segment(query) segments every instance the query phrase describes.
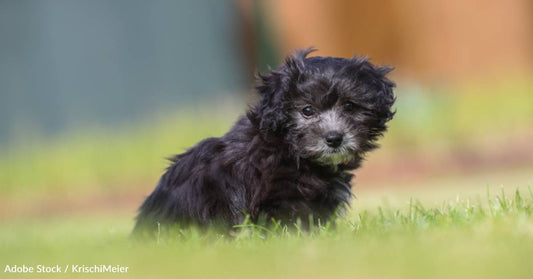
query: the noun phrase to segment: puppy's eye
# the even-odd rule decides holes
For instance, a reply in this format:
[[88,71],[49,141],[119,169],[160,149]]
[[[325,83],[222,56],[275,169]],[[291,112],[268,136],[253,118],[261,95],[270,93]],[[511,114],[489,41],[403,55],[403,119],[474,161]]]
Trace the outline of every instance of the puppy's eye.
[[343,106],[344,110],[350,112],[355,110],[356,106],[353,102],[347,101],[349,102],[346,102]]
[[315,113],[314,109],[310,106],[308,106],[302,109],[302,114],[306,116],[311,116],[315,114]]

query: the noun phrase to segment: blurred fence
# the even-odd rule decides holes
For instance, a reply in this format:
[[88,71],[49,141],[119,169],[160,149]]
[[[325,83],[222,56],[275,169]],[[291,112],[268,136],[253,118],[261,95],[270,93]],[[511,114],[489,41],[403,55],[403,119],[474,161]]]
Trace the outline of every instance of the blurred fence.
[[233,2],[213,0],[153,1],[126,0],[106,1],[60,0],[39,1],[20,0],[0,0],[0,110],[0,142],[14,138],[31,130],[33,134],[57,132],[69,127],[79,129],[88,124],[104,125],[138,120],[165,106],[174,109],[185,106],[199,96],[227,94],[238,94],[243,89],[244,61],[238,29],[239,19],[238,12]]
[[359,1],[343,0],[322,1],[318,0],[275,0],[273,1],[260,1],[268,12],[269,18],[280,36],[285,50],[311,45],[319,48],[318,55],[325,55],[351,57],[354,52],[372,57],[375,62],[397,66],[397,75],[421,82],[466,82],[492,75],[516,75],[533,68],[533,1],[527,0],[500,1],[496,0],[481,1],[477,0],[441,0],[433,1],[413,0]]

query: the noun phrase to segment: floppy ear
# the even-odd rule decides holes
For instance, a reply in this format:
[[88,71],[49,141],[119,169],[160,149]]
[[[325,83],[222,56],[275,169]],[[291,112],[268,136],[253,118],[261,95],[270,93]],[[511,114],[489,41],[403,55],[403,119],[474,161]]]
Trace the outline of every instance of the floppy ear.
[[351,64],[347,66],[340,72],[344,75],[354,78],[364,83],[375,90],[375,94],[366,94],[365,98],[367,98],[373,105],[375,107],[379,117],[385,122],[393,118],[394,112],[389,111],[391,107],[395,101],[393,90],[396,84],[386,77],[387,74],[394,70],[394,67],[386,66],[377,67],[371,64],[365,56],[360,58],[354,57]]
[[277,132],[287,120],[288,116],[284,111],[283,102],[284,104],[285,86],[282,82],[284,73],[277,71],[271,71],[267,74],[258,74],[261,84],[257,86],[257,90],[261,97],[261,99],[258,105],[257,110],[259,121],[259,126],[261,130],[272,132]]
[[266,74],[258,74],[260,83],[256,88],[261,97],[261,100],[257,108],[258,117],[260,118],[259,122],[259,126],[261,130],[278,134],[282,132],[289,119],[289,113],[288,92],[294,89],[304,70],[304,60],[307,55],[315,49],[309,48],[308,49],[299,51],[292,55],[286,58],[285,62],[276,70],[272,70]]
[[380,97],[378,101],[379,106],[383,108],[383,116],[385,121],[391,120],[396,112],[391,111],[392,106],[396,100],[396,97],[394,96],[393,89],[395,87],[395,83],[386,77],[387,74],[394,70],[394,67],[386,66],[376,67],[375,71],[377,72],[378,88]]

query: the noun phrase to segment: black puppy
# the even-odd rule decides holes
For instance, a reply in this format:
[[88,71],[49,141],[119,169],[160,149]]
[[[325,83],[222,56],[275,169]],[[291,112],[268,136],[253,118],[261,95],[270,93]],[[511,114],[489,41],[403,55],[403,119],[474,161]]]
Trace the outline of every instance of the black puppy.
[[140,208],[134,232],[151,232],[159,225],[173,224],[206,226],[219,225],[230,227],[242,223],[247,213],[253,222],[261,218],[280,220],[287,224],[299,219],[306,222],[311,214],[315,220],[327,221],[336,211],[348,205],[352,196],[350,182],[352,175],[349,171],[359,167],[365,153],[377,147],[376,141],[387,128],[385,123],[394,117],[391,108],[395,100],[393,92],[394,83],[384,76],[393,69],[389,67],[376,67],[364,58],[349,59],[326,57],[305,57],[314,50],[308,49],[288,57],[283,65],[265,75],[260,75],[261,83],[257,88],[262,99],[222,137],[205,139],[186,152],[175,156],[153,192],[144,202]]

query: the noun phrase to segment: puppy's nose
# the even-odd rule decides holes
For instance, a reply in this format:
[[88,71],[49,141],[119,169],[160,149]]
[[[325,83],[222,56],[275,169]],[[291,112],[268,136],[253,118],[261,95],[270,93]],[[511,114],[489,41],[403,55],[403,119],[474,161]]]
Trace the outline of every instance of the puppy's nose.
[[328,146],[335,148],[340,146],[343,140],[343,134],[342,134],[338,132],[329,132],[325,135],[325,139]]

